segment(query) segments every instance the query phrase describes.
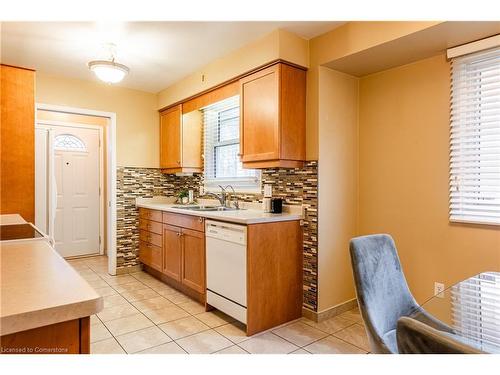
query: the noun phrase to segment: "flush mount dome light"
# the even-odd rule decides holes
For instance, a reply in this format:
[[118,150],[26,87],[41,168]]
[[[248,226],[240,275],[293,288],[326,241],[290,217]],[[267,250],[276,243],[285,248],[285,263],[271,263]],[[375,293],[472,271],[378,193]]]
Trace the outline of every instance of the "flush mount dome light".
[[89,69],[101,80],[107,83],[117,83],[121,81],[127,75],[129,71],[128,67],[122,64],[116,63],[114,59],[110,61],[104,60],[97,60],[89,62],[88,65]]

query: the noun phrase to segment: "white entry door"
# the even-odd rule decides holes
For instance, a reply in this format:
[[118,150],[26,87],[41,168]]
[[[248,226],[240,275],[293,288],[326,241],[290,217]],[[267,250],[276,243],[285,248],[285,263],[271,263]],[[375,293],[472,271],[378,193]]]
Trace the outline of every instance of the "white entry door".
[[57,194],[55,215],[54,236],[56,250],[64,257],[70,257],[95,254],[99,254],[100,244],[99,237],[100,229],[100,129],[63,126],[56,126],[54,130],[54,168]]

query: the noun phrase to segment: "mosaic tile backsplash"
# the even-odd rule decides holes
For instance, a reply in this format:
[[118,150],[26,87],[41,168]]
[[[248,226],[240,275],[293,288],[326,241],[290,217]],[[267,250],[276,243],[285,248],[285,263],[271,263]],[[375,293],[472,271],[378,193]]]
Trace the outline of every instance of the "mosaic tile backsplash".
[[[138,224],[138,211],[135,205],[135,198],[140,197],[148,198],[155,196],[175,196],[182,190],[193,189],[196,197],[199,191],[199,186],[203,184],[203,175],[197,174],[190,176],[179,176],[162,174],[159,169],[147,168],[119,167],[117,171],[117,269],[124,269],[139,265],[138,254],[139,239]],[[286,169],[266,169],[262,171],[262,184],[273,184],[273,196],[283,198],[288,205],[302,205],[305,209],[303,250],[304,262],[303,267],[304,287],[304,295],[303,306],[317,312],[317,254],[318,244],[317,240],[318,228],[318,179],[317,175],[318,165],[317,161],[308,161],[304,168]],[[249,202],[261,202],[264,194],[238,194],[238,200]]]

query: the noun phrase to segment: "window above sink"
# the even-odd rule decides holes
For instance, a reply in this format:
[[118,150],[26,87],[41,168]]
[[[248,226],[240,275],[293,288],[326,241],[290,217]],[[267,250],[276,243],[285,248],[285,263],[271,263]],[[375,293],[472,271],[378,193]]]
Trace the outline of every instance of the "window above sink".
[[240,142],[240,126],[239,103],[239,95],[237,95],[202,108],[204,135],[204,171],[205,191],[211,191],[218,190],[220,185],[232,185],[236,191],[243,192],[260,193],[261,187],[261,174],[259,170],[251,169],[243,169],[239,154]]

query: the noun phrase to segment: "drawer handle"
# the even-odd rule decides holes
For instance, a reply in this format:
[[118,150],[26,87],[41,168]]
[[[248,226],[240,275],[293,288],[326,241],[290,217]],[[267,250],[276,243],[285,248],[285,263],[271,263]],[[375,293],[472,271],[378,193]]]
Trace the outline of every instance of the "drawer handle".
[[201,224],[203,222],[203,218],[202,217],[198,217],[200,218],[198,219]]

